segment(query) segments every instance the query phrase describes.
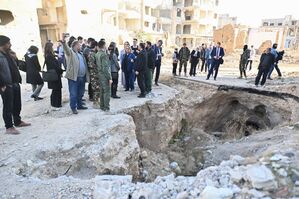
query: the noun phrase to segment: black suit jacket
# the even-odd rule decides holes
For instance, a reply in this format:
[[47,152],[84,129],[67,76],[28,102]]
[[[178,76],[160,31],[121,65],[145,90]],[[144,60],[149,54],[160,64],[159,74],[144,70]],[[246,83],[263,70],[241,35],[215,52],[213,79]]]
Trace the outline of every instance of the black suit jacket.
[[145,50],[143,50],[137,55],[136,64],[136,71],[138,71],[140,73],[144,73],[147,66],[147,54]]
[[[217,47],[214,47],[211,53],[211,56],[214,60],[215,58],[214,57],[216,56],[217,50],[216,52]],[[224,50],[221,46],[220,48],[220,52],[219,55],[222,59],[224,55],[225,55]]]
[[190,61],[193,63],[199,62],[200,55],[200,51],[198,51],[196,56],[194,56],[196,51],[194,49],[191,53],[191,56]]

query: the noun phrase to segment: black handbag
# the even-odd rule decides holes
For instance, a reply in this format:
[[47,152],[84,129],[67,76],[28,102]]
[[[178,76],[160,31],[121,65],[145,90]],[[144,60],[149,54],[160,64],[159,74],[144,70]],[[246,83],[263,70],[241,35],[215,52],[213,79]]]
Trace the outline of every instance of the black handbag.
[[[59,80],[59,77],[55,69],[51,69],[47,71],[42,71],[42,77],[44,82],[51,82]],[[45,63],[44,61],[43,68],[44,70],[45,64]]]
[[18,66],[19,70],[24,71],[22,72],[26,72],[27,68],[26,66],[26,62],[22,60],[18,60]]
[[59,78],[57,73],[55,69],[51,69],[47,71],[42,71],[42,75],[43,81],[48,82],[57,81]]
[[219,61],[220,64],[222,65],[224,62],[223,58],[220,58]]

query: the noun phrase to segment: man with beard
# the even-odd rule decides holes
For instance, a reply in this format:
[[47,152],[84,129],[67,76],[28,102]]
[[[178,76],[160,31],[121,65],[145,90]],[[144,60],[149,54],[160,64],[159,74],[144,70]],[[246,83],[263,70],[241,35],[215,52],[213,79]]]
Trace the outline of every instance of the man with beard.
[[141,92],[139,96],[137,97],[141,98],[145,98],[146,94],[145,93],[145,73],[147,65],[147,54],[145,49],[145,45],[144,43],[140,43],[139,46],[139,53],[136,60],[136,70],[135,74],[137,75],[138,86],[139,86]]
[[152,45],[150,41],[147,41],[146,43],[147,61],[147,66],[145,70],[145,89],[147,94],[151,94],[152,88],[152,80],[153,70],[155,66],[155,53],[153,49],[152,50]]
[[14,127],[21,127],[30,126],[30,123],[26,123],[22,121],[20,116],[21,108],[21,88],[20,90],[21,77],[16,63],[17,59],[11,55],[11,46],[10,39],[4,35],[0,35],[0,93],[2,98],[3,104],[3,117],[5,124],[6,129],[6,133],[14,135],[21,133]]

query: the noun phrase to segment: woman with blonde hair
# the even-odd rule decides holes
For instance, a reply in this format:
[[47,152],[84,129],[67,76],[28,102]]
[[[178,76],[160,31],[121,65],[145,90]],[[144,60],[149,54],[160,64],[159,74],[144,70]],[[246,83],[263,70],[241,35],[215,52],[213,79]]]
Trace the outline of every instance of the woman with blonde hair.
[[125,77],[126,83],[125,91],[129,91],[131,88],[131,91],[134,91],[134,87],[135,73],[135,68],[134,64],[135,60],[135,56],[132,52],[131,48],[128,45],[125,50],[125,54],[122,61],[121,66],[122,71],[125,73]]

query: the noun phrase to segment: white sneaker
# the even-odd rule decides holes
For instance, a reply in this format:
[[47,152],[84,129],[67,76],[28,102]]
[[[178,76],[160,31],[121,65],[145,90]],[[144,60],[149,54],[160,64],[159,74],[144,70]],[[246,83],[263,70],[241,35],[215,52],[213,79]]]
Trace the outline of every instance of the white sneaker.
[[62,108],[51,107],[51,110],[54,111],[60,111],[61,109]]

